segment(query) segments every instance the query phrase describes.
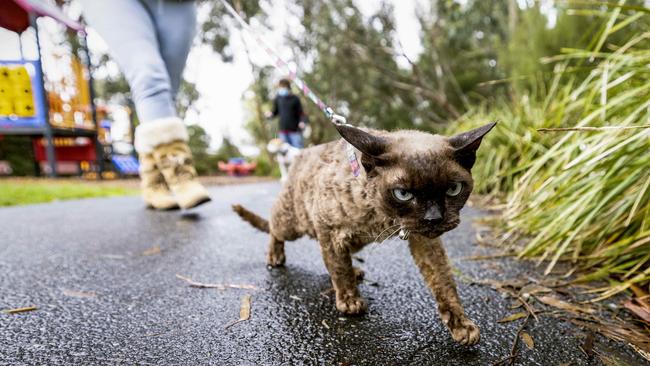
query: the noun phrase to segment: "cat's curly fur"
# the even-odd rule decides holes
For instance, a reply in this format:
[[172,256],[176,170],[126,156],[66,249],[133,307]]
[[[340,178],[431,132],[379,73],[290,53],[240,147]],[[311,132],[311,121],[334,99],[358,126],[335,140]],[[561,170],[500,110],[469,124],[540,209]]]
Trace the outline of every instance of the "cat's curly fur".
[[[267,263],[271,266],[282,266],[285,261],[284,243],[306,235],[319,240],[322,255],[336,293],[336,308],[346,314],[359,314],[366,310],[366,302],[359,294],[356,278],[362,274],[352,264],[351,255],[370,243],[395,235],[401,230],[408,233],[409,247],[415,262],[438,303],[442,320],[448,326],[454,340],[462,344],[473,344],[479,341],[479,328],[466,317],[458,296],[448,260],[439,235],[458,226],[459,212],[464,205],[473,187],[471,170],[481,138],[495,125],[491,124],[450,138],[416,131],[402,131],[390,132],[361,129],[346,125],[336,126],[344,139],[306,149],[299,155],[292,165],[289,176],[273,208],[270,223],[239,205],[232,207],[244,219],[259,229],[271,234]],[[353,175],[346,149],[349,142],[354,146],[355,155],[363,167],[358,178]],[[457,184],[461,185],[460,193],[451,196]]]

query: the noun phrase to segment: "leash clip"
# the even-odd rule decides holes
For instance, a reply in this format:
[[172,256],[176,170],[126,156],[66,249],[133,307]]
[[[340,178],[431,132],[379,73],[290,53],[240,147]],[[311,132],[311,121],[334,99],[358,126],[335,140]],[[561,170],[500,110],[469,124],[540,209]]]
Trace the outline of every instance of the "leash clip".
[[337,114],[333,114],[331,118],[332,122],[336,124],[341,124],[346,125],[347,123],[347,122],[346,118],[342,116]]

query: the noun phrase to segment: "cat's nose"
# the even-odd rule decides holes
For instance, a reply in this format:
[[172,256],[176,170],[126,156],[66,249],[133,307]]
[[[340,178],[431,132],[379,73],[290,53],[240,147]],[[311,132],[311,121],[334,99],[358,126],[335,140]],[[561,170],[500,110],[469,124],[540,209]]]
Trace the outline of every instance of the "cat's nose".
[[439,209],[435,206],[431,206],[426,211],[423,219],[432,224],[437,224],[441,222],[442,222],[443,218],[442,214]]

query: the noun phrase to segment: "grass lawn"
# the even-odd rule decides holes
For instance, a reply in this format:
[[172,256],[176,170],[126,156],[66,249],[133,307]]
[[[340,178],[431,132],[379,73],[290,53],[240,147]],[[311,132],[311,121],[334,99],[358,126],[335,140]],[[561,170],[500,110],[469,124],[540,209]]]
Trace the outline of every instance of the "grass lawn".
[[138,190],[132,185],[126,185],[119,182],[87,182],[79,180],[24,179],[23,179],[9,179],[5,180],[0,180],[0,206],[9,206],[26,204],[30,204],[63,200],[97,197],[104,197],[130,195],[138,194]]

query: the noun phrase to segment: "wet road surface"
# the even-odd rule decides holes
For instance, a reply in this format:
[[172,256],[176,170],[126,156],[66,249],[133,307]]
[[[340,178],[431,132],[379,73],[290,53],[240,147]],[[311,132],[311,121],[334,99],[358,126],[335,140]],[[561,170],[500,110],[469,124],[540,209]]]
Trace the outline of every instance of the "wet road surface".
[[[82,200],[0,209],[0,310],[35,305],[39,310],[18,314],[0,314],[0,365],[50,364],[230,365],[490,365],[508,355],[518,323],[496,323],[510,312],[510,302],[491,289],[459,280],[459,293],[469,317],[481,327],[481,342],[472,348],[455,344],[437,316],[436,304],[412,262],[404,241],[392,240],[366,248],[360,255],[368,281],[359,287],[369,303],[369,313],[359,318],[344,318],[335,310],[328,277],[315,242],[306,238],[287,245],[287,264],[285,269],[268,270],[265,265],[266,234],[256,231],[230,212],[230,203],[241,203],[266,217],[279,189],[277,182],[212,188],[214,201],[189,213],[146,211],[137,197]],[[582,331],[568,323],[541,317],[540,322],[531,324],[528,331],[536,342],[534,350],[523,347],[516,364],[533,365],[584,365],[601,364],[580,351]],[[478,279],[521,276],[535,272],[518,262],[500,261],[501,273],[495,274],[488,265],[460,258],[485,252],[476,245],[472,221],[482,213],[465,207],[462,226],[443,237],[449,255],[461,276]],[[175,275],[180,274],[199,282],[254,285],[257,289],[202,289],[190,287]],[[251,318],[225,329],[226,325],[239,318],[241,298],[248,293],[252,296]],[[599,341],[636,360],[640,359],[625,347],[599,338]]]

